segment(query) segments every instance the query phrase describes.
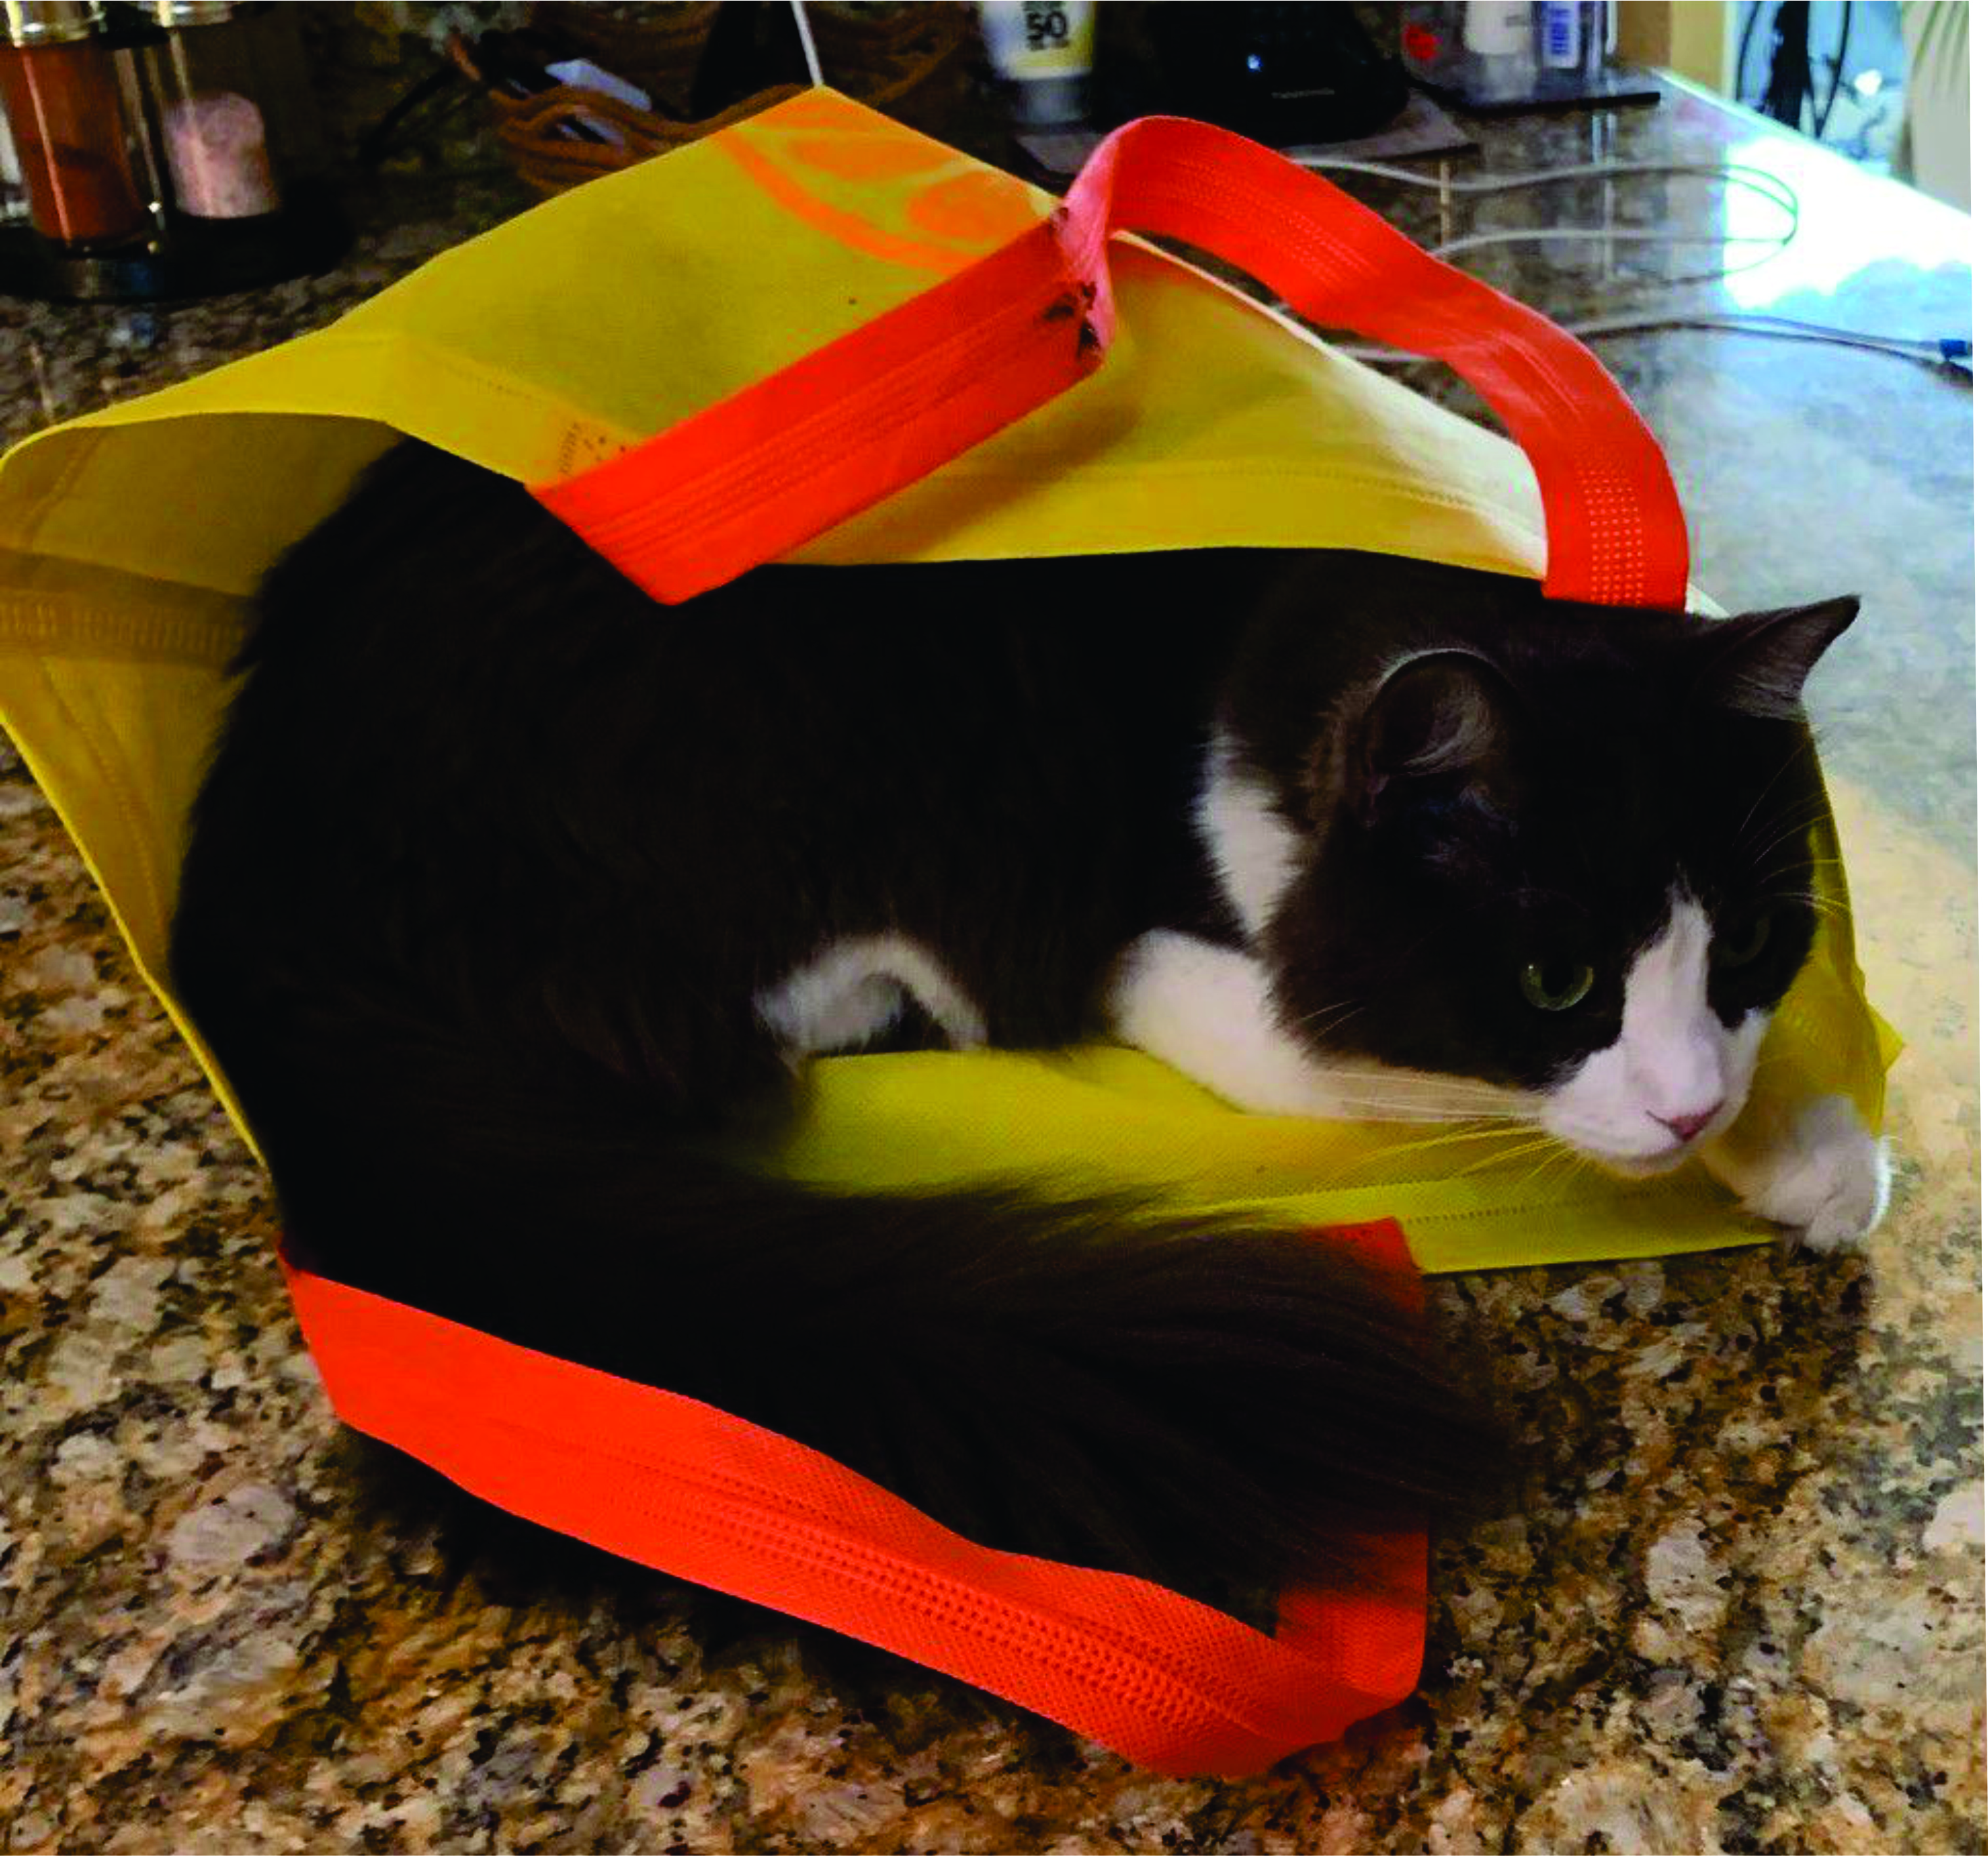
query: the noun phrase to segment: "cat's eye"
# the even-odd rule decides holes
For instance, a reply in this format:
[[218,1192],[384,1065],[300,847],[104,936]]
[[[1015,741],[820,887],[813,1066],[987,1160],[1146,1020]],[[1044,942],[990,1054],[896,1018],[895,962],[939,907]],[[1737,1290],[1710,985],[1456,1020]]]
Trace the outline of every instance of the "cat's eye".
[[1551,1012],[1565,1011],[1578,1004],[1591,991],[1595,977],[1592,966],[1568,961],[1530,962],[1521,970],[1520,988],[1527,1002],[1539,1010]]
[[1765,951],[1772,936],[1773,921],[1770,911],[1763,910],[1743,920],[1733,929],[1723,930],[1712,947],[1711,957],[1713,965],[1728,969],[1744,967],[1756,960]]

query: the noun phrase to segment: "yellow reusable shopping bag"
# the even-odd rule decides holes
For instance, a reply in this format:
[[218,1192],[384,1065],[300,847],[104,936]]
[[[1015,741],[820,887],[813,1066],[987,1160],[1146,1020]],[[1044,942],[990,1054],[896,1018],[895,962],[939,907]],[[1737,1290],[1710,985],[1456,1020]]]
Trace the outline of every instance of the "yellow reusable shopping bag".
[[[952,276],[1040,219],[1053,203],[1016,181],[828,92],[815,91],[680,151],[552,201],[438,259],[326,329],[191,381],[39,433],[0,460],[0,715],[78,842],[141,967],[198,1051],[200,1041],[171,998],[163,958],[181,835],[251,592],[275,555],[333,508],[359,469],[404,433],[530,484],[569,480]],[[1118,330],[1106,365],[1077,390],[798,549],[791,558],[824,563],[996,557],[1212,546],[1367,547],[1536,577],[1545,560],[1539,490],[1515,447],[1347,359],[1226,286],[1144,245],[1114,248]],[[1297,1224],[1398,1218],[1422,1268],[1442,1269],[1657,1254],[1749,1241],[1763,1233],[1702,1173],[1636,1183],[1475,1150],[1469,1172],[1430,1157],[1412,1131],[1239,1115],[1144,1055],[1101,1045],[1050,1055],[989,1052],[865,1056],[820,1062],[811,1117],[773,1163],[807,1177],[880,1187],[1036,1172],[1165,1190],[1200,1206],[1269,1205]],[[1876,1126],[1889,1037],[1865,1005],[1836,849],[1827,821],[1817,828],[1822,920],[1814,957],[1773,1024],[1753,1113],[1810,1093],[1844,1092]]]
[[[1148,126],[1135,124],[1062,208],[828,93],[813,93],[678,154],[555,202],[438,261],[330,329],[194,381],[43,433],[0,459],[0,714],[78,841],[145,974],[200,1051],[166,984],[164,955],[185,816],[228,693],[225,669],[261,572],[336,503],[360,468],[405,433],[519,479],[644,585],[673,508],[620,493],[668,442],[702,443],[702,505],[724,573],[750,564],[787,533],[738,490],[771,452],[834,456],[834,431],[758,428],[766,391],[850,359],[934,281],[1048,251],[1060,293],[1040,313],[996,318],[1052,393],[1110,354],[1096,378],[1022,422],[991,388],[1006,349],[972,350],[952,375],[987,442],[889,461],[878,483],[930,472],[883,501],[813,493],[790,558],[833,563],[1237,546],[1367,547],[1554,580],[1556,512],[1581,506],[1601,596],[1633,599],[1639,539],[1634,471],[1617,459],[1552,478],[1536,424],[1532,459],[1352,364],[1202,273],[1140,246],[1102,265],[1111,161]],[[539,1354],[319,1277],[292,1274],[296,1307],[341,1417],[435,1465],[485,1498],[618,1552],[866,1638],[991,1687],[1168,1771],[1249,1772],[1405,1695],[1420,1667],[1424,1549],[1412,1529],[1378,1543],[1397,1577],[1368,1594],[1286,1594],[1275,1638],[1143,1581],[978,1548],[825,1458],[705,1405]],[[1131,1184],[1203,1207],[1265,1207],[1290,1226],[1331,1226],[1386,1267],[1455,1268],[1706,1248],[1757,1235],[1706,1178],[1629,1184],[1589,1171],[1541,1182],[1516,1153],[1452,1166],[1401,1131],[1239,1115],[1148,1057],[1103,1046],[1048,1055],[982,1052],[823,1060],[800,1133],[766,1162],[822,1181],[876,1187],[1035,1174],[1080,1184]],[[1889,1037],[1864,1004],[1845,906],[1833,907],[1773,1029],[1756,1112],[1821,1092],[1848,1093],[1875,1126]],[[1199,225],[1224,197],[1226,165],[1275,159],[1192,124],[1148,138],[1161,156],[1131,181],[1138,223]],[[1438,283],[1407,317],[1448,317],[1469,346],[1469,298]],[[916,367],[881,449],[917,449]],[[1550,371],[1532,382],[1532,415],[1577,415]],[[1274,276],[1296,221],[1259,229],[1259,275]],[[1827,821],[1817,828],[1818,885],[1845,904]]]

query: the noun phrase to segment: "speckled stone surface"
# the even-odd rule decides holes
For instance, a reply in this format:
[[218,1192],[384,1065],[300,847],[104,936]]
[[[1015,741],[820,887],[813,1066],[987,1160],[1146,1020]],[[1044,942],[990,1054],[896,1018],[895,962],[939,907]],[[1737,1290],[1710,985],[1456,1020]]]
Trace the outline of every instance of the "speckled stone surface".
[[[1437,1546],[1427,1668],[1414,1699],[1348,1738],[1246,1783],[1168,1781],[947,1685],[823,1661],[658,1580],[552,1543],[497,1534],[380,1470],[333,1423],[282,1295],[269,1190],[130,965],[74,853],[10,751],[0,751],[0,1840],[13,1850],[471,1850],[1973,1851],[1988,1841],[1983,1766],[1983,1519],[1968,391],[1900,360],[1723,335],[1675,334],[1618,339],[1605,351],[1668,446],[1693,520],[1700,579],[1730,606],[1862,590],[1868,614],[1821,675],[1818,696],[1873,991],[1912,1041],[1894,1076],[1898,1201],[1866,1258],[1822,1259],[1763,1250],[1692,1260],[1458,1278],[1439,1289],[1443,1318],[1483,1337],[1530,1441],[1522,1498]],[[383,191],[350,262],[330,278],[150,317],[0,303],[3,435],[184,374],[320,322],[518,202],[498,177]],[[1762,129],[1744,157],[1785,166],[1804,194],[1802,244],[1750,275],[1748,306],[1925,334],[1966,326],[1965,224]],[[1658,114],[1499,126],[1488,158],[1506,170],[1573,158],[1611,137],[1618,154],[1705,156],[1756,134],[1676,96]],[[1530,259],[1480,252],[1486,274],[1563,314],[1621,307],[1628,288],[1591,250]],[[1690,229],[1726,212],[1702,182],[1675,181],[1621,206]],[[1574,223],[1598,209],[1591,188],[1552,208]],[[1741,279],[1665,300],[1729,303]],[[1513,224],[1510,200],[1472,222]]]

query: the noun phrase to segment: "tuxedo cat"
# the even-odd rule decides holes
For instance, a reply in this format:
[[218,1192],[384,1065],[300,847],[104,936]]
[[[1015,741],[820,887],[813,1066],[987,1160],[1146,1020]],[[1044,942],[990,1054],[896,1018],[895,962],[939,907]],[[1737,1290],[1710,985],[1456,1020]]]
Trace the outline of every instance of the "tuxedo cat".
[[303,1266],[563,1356],[706,1400],[826,1451],[978,1540],[1221,1594],[1358,1570],[1334,1545],[1352,1529],[1466,1484],[1488,1441],[1390,1292],[1338,1249],[1297,1233],[1033,1185],[862,1197],[774,1181],[740,1158],[806,1102],[808,1056],[891,1047],[1053,1047],[1101,1034],[1143,1045],[1244,1109],[1336,1116],[1525,1119],[1603,1165],[1640,1174],[1703,1157],[1760,1210],[1827,1247],[1861,1235],[1882,1198],[1879,1151],[1842,1104],[1818,1103],[1767,1153],[1721,1156],[1769,1015],[1804,960],[1814,927],[1807,834],[1824,801],[1798,699],[1806,674],[1855,612],[1850,600],[1726,621],[1547,604],[1528,581],[1374,555],[1247,550],[865,568],[766,567],[677,609],[655,606],[508,481],[411,445],[387,456],[267,577],[230,715],[195,809],[173,936],[176,985],[236,1085],[275,1171],[291,1253]]

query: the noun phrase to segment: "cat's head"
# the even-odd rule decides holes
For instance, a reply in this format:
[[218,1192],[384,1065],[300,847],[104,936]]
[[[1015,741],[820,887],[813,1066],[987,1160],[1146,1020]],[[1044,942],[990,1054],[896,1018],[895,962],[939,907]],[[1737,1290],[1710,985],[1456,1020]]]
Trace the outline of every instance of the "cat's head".
[[1810,835],[1826,804],[1800,700],[1810,670],[1857,611],[1854,599],[1713,621],[1668,614],[1563,607],[1507,592],[1420,626],[1352,681],[1314,733],[1284,801],[1304,845],[1263,929],[1287,1026],[1321,1048],[1400,1069],[1481,1080],[1574,1150],[1627,1174],[1665,1170],[1722,1132],[1744,1106],[1767,1021],[1807,957],[1817,923]]

